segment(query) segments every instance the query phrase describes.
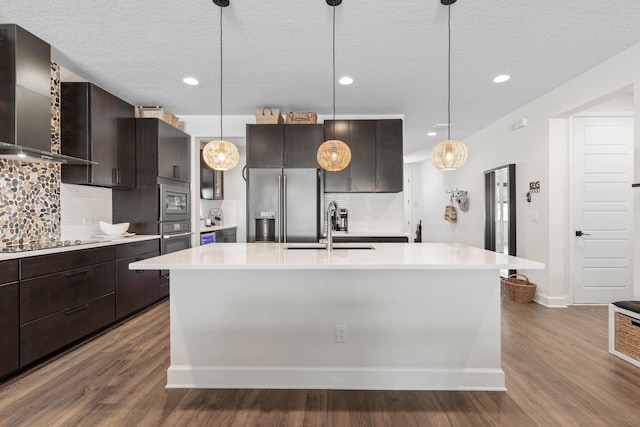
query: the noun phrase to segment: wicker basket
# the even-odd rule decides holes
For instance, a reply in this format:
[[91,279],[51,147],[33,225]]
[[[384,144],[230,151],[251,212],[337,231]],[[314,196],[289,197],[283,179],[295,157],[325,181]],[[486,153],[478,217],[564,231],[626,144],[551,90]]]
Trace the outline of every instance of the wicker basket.
[[145,118],[157,118],[175,127],[178,127],[179,118],[166,110],[159,106],[154,107],[142,106],[138,106],[137,109],[138,113],[138,117]]
[[[516,273],[501,279],[501,292],[503,295],[516,302],[531,302],[537,286],[529,281],[529,279],[523,274]],[[518,276],[522,277],[524,279],[517,279]]]
[[280,109],[273,109],[266,107],[262,109],[255,109],[256,124],[279,124],[283,123],[283,120]]
[[615,341],[614,345],[616,350],[635,360],[640,362],[640,320],[630,317],[617,312],[615,314]]
[[316,124],[317,120],[317,113],[313,112],[288,112],[286,116],[286,124]]

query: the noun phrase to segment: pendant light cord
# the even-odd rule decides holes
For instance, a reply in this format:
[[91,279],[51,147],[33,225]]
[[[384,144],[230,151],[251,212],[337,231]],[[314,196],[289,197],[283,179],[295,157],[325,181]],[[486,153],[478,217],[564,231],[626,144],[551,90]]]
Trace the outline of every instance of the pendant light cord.
[[220,140],[223,140],[223,41],[222,20],[222,15],[223,7],[220,7]]
[[451,5],[448,5],[448,66],[448,121],[447,125],[448,131],[448,140],[451,140],[451,119],[450,121],[451,113]]
[[333,122],[332,131],[333,137],[335,140],[335,122],[336,100],[336,87],[335,83],[336,77],[336,63],[335,59],[336,55],[335,50],[335,44],[336,34],[335,30],[336,26],[335,24],[336,10],[336,6],[334,3],[333,8],[333,23],[332,38],[333,42],[332,47],[332,54],[333,60],[332,58],[333,68],[333,78],[332,82],[333,90]]
[[334,4],[333,9],[333,32],[332,36],[333,40],[332,52],[333,58],[333,111],[333,119],[335,122],[336,100],[336,95],[335,82],[336,76],[335,45],[335,27],[336,7]]

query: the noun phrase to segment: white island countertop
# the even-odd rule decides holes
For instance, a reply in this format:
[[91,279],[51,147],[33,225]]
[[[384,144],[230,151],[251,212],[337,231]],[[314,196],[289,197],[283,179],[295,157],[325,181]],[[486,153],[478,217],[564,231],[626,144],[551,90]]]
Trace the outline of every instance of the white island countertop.
[[420,269],[468,270],[487,269],[544,269],[543,263],[501,254],[465,245],[450,243],[372,243],[373,249],[335,249],[329,252],[324,249],[285,249],[285,244],[273,243],[230,243],[226,244],[205,245],[129,264],[130,268],[138,270],[149,269],[195,270],[242,269],[246,270],[257,269]]

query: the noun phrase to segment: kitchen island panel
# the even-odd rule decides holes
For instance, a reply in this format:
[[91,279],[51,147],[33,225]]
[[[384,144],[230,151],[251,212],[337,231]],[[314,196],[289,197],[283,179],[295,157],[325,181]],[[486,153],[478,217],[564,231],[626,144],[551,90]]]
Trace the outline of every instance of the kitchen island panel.
[[[314,270],[221,270],[214,273],[204,270],[172,270],[171,327],[171,365],[168,371],[168,388],[280,388],[442,390],[504,390],[504,376],[500,361],[500,299],[498,270],[449,271],[445,270]],[[347,325],[347,343],[336,343],[336,325]]]

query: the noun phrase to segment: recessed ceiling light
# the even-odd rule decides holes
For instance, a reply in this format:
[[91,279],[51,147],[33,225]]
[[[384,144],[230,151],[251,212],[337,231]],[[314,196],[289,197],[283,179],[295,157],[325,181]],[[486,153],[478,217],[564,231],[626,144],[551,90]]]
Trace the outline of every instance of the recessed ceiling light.
[[349,85],[353,83],[353,78],[352,78],[348,76],[345,76],[339,79],[339,83],[343,85]]
[[189,85],[193,85],[194,86],[199,84],[198,80],[192,77],[185,77],[183,80],[183,82]]
[[436,136],[437,134],[437,132],[431,132],[427,133],[427,136]]
[[504,74],[503,74],[495,77],[493,80],[494,83],[502,83],[507,81],[511,78],[510,75]]

